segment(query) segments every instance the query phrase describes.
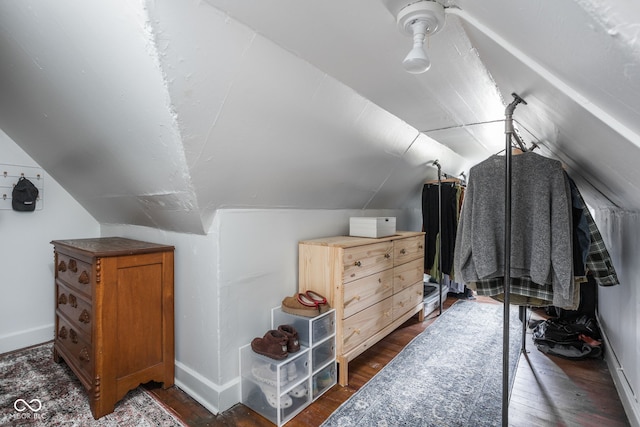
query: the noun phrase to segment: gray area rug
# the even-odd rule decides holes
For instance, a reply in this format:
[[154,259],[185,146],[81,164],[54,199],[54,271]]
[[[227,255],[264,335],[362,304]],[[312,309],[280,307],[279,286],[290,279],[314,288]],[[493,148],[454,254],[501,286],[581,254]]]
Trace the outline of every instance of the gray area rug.
[[141,387],[130,392],[117,404],[114,412],[95,421],[90,411],[88,397],[84,388],[65,363],[55,364],[52,355],[52,342],[17,352],[0,355],[0,426],[107,426],[114,427],[131,426],[142,427],[175,426],[184,425]]
[[[364,427],[421,426],[500,426],[502,413],[502,359],[503,305],[481,303],[469,301],[458,301],[423,332],[413,340],[387,365],[331,415],[320,427],[343,427],[360,426]],[[512,306],[510,312],[510,376],[512,384],[520,353],[522,324],[518,318],[518,307]]]

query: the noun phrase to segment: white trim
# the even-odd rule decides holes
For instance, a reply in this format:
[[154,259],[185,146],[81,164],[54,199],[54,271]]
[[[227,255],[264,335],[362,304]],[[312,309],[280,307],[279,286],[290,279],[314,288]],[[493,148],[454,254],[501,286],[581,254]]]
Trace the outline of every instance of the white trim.
[[181,389],[211,412],[217,414],[230,408],[240,401],[240,379],[238,378],[222,386],[214,383],[189,367],[177,361],[175,363],[175,383],[177,387]]
[[[602,335],[605,347],[605,359],[607,365],[628,419],[632,427],[640,427],[640,403],[634,395],[633,391],[630,387],[623,368],[616,357],[615,352],[608,339],[605,331],[601,330]],[[601,324],[599,316],[597,314],[598,323]]]
[[38,344],[50,341],[54,339],[54,323],[21,331],[14,332],[0,337],[0,354],[17,350],[32,346]]

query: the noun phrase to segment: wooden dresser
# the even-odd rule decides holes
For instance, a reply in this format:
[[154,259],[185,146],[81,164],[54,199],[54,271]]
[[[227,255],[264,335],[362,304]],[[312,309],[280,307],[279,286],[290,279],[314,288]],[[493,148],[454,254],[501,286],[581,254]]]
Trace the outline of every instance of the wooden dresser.
[[336,357],[339,364],[339,383],[344,386],[348,384],[348,363],[418,312],[421,322],[423,318],[424,232],[397,232],[396,235],[383,238],[368,238],[344,236],[330,237],[299,242],[299,292],[313,290],[326,297],[336,312]]
[[54,361],[59,362],[63,358],[88,391],[92,415],[97,419],[113,411],[116,403],[130,390],[150,381],[161,382],[166,389],[174,384],[174,326],[173,263],[174,247],[121,238],[102,238],[52,241],[55,252],[56,316],[55,324]]

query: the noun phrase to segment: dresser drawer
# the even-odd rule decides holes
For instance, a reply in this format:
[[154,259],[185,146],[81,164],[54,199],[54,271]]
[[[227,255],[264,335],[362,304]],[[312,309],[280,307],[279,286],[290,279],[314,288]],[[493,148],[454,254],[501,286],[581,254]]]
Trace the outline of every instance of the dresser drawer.
[[79,290],[87,295],[91,296],[92,292],[91,279],[92,268],[91,265],[61,253],[57,253],[57,259],[56,274],[58,279],[63,281],[67,285]]
[[393,298],[390,297],[382,301],[361,311],[354,315],[344,320],[343,329],[343,345],[342,352],[347,352],[366,340],[389,324],[392,320],[392,312]]
[[76,291],[59,284],[57,287],[57,307],[60,313],[61,313],[73,322],[76,328],[82,331],[89,337],[88,341],[91,342],[92,314],[91,304],[78,295]]
[[394,265],[398,265],[420,258],[424,256],[424,236],[416,236],[397,240],[394,241]]
[[414,284],[417,282],[423,282],[424,278],[424,264],[423,257],[399,266],[394,267],[393,272],[393,294],[397,293]]
[[344,250],[344,274],[343,278],[344,282],[352,281],[392,267],[393,265],[393,242],[389,241],[374,244],[351,247]]
[[348,283],[344,285],[343,308],[344,306],[344,318],[349,317],[362,310],[374,304],[391,296],[393,292],[393,269],[388,269]]
[[410,310],[418,304],[423,301],[423,282],[418,282],[398,293],[393,295],[393,320],[398,318]]
[[79,331],[62,317],[58,317],[56,336],[56,344],[63,346],[63,354],[68,364],[73,366],[77,371],[82,380],[87,384],[91,384],[93,377],[93,364],[91,346],[83,332]]

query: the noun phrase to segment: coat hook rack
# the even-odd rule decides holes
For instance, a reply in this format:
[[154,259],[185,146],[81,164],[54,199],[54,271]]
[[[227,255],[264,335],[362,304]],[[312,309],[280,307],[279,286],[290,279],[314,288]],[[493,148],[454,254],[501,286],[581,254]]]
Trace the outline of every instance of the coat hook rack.
[[45,175],[43,169],[37,166],[32,166],[12,164],[0,164],[0,210],[12,210],[12,203],[11,205],[13,187],[16,185],[20,178],[24,178],[28,179],[38,188],[39,192],[36,205],[36,210],[41,210],[44,208],[45,180]]

